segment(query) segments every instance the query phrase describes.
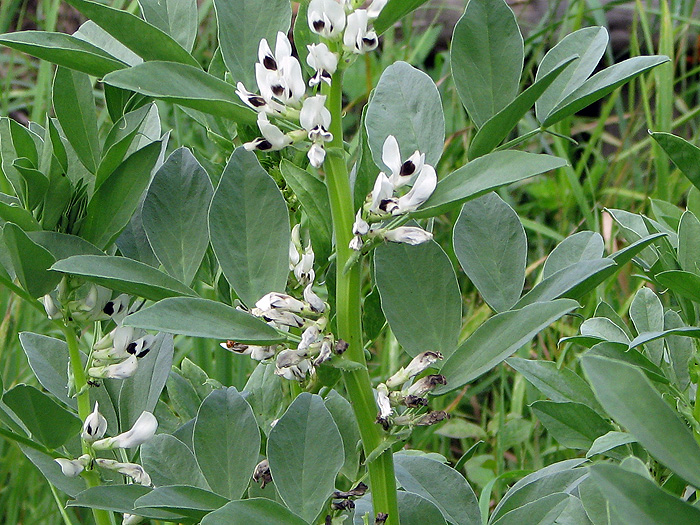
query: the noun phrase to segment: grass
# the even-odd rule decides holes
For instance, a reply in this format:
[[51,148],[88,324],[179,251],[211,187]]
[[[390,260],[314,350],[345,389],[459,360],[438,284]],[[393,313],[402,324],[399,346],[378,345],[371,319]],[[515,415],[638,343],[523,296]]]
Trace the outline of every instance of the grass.
[[[546,255],[567,235],[587,228],[608,237],[602,221],[603,208],[620,208],[633,212],[649,212],[651,197],[684,204],[689,186],[648,137],[645,130],[673,131],[697,143],[700,133],[697,77],[700,72],[700,62],[685,59],[700,25],[691,17],[692,7],[675,0],[662,0],[659,11],[650,11],[636,0],[630,46],[632,56],[651,49],[671,57],[673,61],[603,100],[593,115],[572,117],[557,125],[555,132],[576,138],[576,143],[551,135],[538,135],[521,146],[531,151],[552,153],[566,158],[570,165],[557,173],[516,184],[499,193],[520,215],[528,234],[529,250],[528,287],[536,283]],[[416,431],[411,446],[433,450],[461,466],[477,492],[484,490],[496,476],[504,476],[485,497],[497,499],[507,486],[508,472],[533,469],[572,456],[547,434],[526,406],[541,397],[531,385],[504,364],[455,395],[436,400],[435,409],[450,409],[455,423],[449,432],[428,428]],[[356,116],[384,68],[396,60],[405,60],[427,71],[439,86],[445,111],[447,140],[438,171],[441,177],[466,162],[466,147],[475,131],[468,120],[451,81],[447,52],[435,50],[438,27],[417,35],[408,20],[401,31],[389,30],[383,37],[383,52],[357,61],[347,74],[346,109]],[[15,445],[0,439],[0,523],[55,524],[67,519],[78,524],[90,518],[71,509],[62,516],[47,483]],[[5,49],[0,54],[0,114],[41,121],[50,104],[51,66]],[[48,324],[39,315],[15,301],[4,290],[0,292],[0,377],[6,390],[19,383],[37,384],[16,337],[23,329],[46,334]],[[232,360],[209,340],[176,339],[176,363],[188,356],[216,380],[242,388],[251,369],[249,360]],[[566,18],[549,23],[543,21],[526,40],[527,61],[522,83],[532,82],[536,65],[552,42],[603,14],[587,12],[583,2],[573,2]],[[194,149],[199,158],[215,158],[221,155],[204,130],[178,109],[160,104],[163,129],[173,129],[170,148],[186,145]],[[577,318],[562,320],[518,353],[521,357],[542,358],[576,369],[576,348],[557,344],[559,338],[576,333]],[[598,299],[603,299],[621,314],[627,310],[628,299],[641,284],[627,267],[616,278],[600,286],[584,307],[584,318],[592,314]],[[200,34],[193,53],[203,65],[210,62],[216,30],[211,0],[205,0],[200,7]],[[490,313],[464,275],[460,274],[465,316],[464,340]],[[7,0],[0,3],[0,32],[23,26],[29,17],[28,0]],[[397,368],[403,358],[390,332],[384,334],[385,353],[370,365],[377,377]],[[60,0],[39,0],[35,13],[39,29],[53,30],[58,24]],[[450,221],[438,218],[433,225],[437,240],[450,252]],[[135,11],[136,3],[116,0],[111,4]],[[525,134],[535,124],[524,119],[518,134]]]

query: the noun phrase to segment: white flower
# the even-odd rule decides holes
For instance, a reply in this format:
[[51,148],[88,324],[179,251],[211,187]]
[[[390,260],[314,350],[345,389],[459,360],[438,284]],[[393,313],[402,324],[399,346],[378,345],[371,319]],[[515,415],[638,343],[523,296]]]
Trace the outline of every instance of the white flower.
[[371,213],[379,214],[385,212],[391,212],[396,205],[395,201],[392,197],[394,188],[389,179],[382,171],[377,177],[371,195],[371,201],[369,209]]
[[325,107],[326,95],[317,95],[304,100],[300,113],[300,125],[307,131],[309,140],[316,142],[327,142],[332,140],[333,136],[328,130],[331,124],[331,112]]
[[122,525],[137,525],[143,522],[144,518],[140,516],[134,514],[124,513],[123,516]]
[[347,16],[347,27],[344,33],[343,42],[346,48],[357,54],[363,54],[377,48],[378,44],[378,38],[376,34],[373,30],[368,30],[368,25],[369,19],[367,10],[359,9]]
[[77,477],[85,468],[90,462],[91,458],[87,453],[74,460],[70,460],[63,458],[55,458],[54,461],[60,465],[63,474],[68,477]]
[[395,388],[406,382],[413,377],[421,373],[434,364],[438,360],[442,359],[442,356],[439,352],[427,351],[415,356],[410,363],[405,368],[403,367],[385,382],[388,388]]
[[398,143],[396,139],[393,135],[389,135],[386,139],[383,145],[382,160],[387,167],[391,170],[390,180],[394,188],[397,189],[410,182],[413,176],[420,173],[424,165],[425,155],[420,153],[419,151],[415,151],[406,161],[402,161],[401,155]]
[[81,434],[81,438],[85,441],[90,443],[102,438],[107,430],[107,420],[99,413],[97,401],[95,404],[94,409],[92,413],[88,415],[84,422],[83,428]]
[[275,350],[276,346],[262,346],[248,345],[231,341],[227,341],[220,344],[221,347],[231,352],[243,355],[249,355],[253,360],[261,361],[269,358],[275,355]]
[[311,0],[308,9],[308,23],[311,30],[325,38],[332,39],[340,35],[346,25],[346,20],[345,9],[338,3],[334,0]]
[[294,268],[294,275],[301,285],[314,280],[315,276],[313,268],[314,260],[315,256],[311,244],[309,244]]
[[93,448],[100,450],[104,449],[123,448],[134,448],[149,440],[156,432],[158,425],[157,419],[152,413],[144,411],[135,422],[131,429],[114,437],[104,439],[97,441],[93,444]]
[[300,252],[301,248],[300,235],[300,225],[296,224],[292,229],[291,236],[289,251],[290,265],[290,270],[294,270],[295,266],[299,263],[301,259]]
[[237,85],[236,93],[246,105],[258,112],[275,113],[282,113],[284,106],[275,101],[268,99],[267,100],[262,96],[251,92],[247,90],[242,82],[238,82]]
[[325,160],[326,152],[321,143],[313,143],[308,151],[307,156],[311,165],[315,168],[320,168]]
[[367,9],[368,19],[373,20],[377,18],[382,10],[385,6],[389,0],[374,0]]
[[362,218],[362,211],[361,209],[357,211],[356,216],[355,222],[354,222],[352,231],[354,235],[366,235],[369,231],[370,228],[368,223]]
[[325,43],[307,45],[308,52],[307,61],[308,65],[314,69],[316,73],[309,81],[310,86],[318,85],[322,80],[330,85],[332,75],[336,72],[338,61],[338,56],[329,50]]
[[312,325],[306,328],[302,334],[301,340],[298,346],[297,351],[304,351],[310,348],[310,346],[316,343],[320,340],[320,330],[316,325]]
[[80,291],[87,289],[87,293],[81,298],[69,304],[74,319],[85,322],[90,321],[106,319],[107,317],[103,311],[104,308],[111,298],[112,291],[102,286],[89,285],[80,288]]
[[425,164],[415,181],[413,186],[407,194],[398,199],[397,206],[393,213],[396,214],[411,212],[416,210],[431,196],[435,189],[437,184],[437,176],[433,167],[429,165]]
[[274,292],[270,292],[256,302],[256,307],[264,311],[268,311],[273,309],[286,310],[298,313],[302,311],[305,305],[302,302],[287,294]]
[[287,57],[292,56],[292,48],[287,36],[284,32],[278,31],[275,46],[275,53],[273,54],[266,39],[264,38],[259,42],[258,57],[259,63],[263,65],[264,68],[270,71],[277,71],[279,68],[279,64]]
[[116,298],[107,302],[103,308],[103,312],[114,320],[117,325],[119,326],[128,313],[128,308],[131,297],[126,294],[121,294]]
[[131,355],[123,361],[118,363],[101,366],[92,367],[88,369],[88,375],[95,378],[124,379],[132,376],[138,368],[138,361],[136,355]]
[[356,235],[350,240],[349,244],[349,248],[355,251],[359,251],[362,249],[363,243],[362,237],[358,235]]
[[281,131],[277,126],[271,123],[265,113],[259,113],[257,123],[264,138],[258,138],[253,141],[244,144],[244,148],[249,151],[257,149],[263,151],[275,151],[280,150],[292,143],[292,139]]
[[108,459],[98,458],[95,461],[98,466],[114,471],[132,478],[134,482],[146,486],[151,486],[151,478],[145,471],[142,466],[134,463],[123,463]]
[[427,232],[417,227],[409,227],[403,226],[385,232],[381,235],[387,240],[392,242],[407,243],[405,244],[416,245],[421,244],[430,240],[433,238],[432,233]]

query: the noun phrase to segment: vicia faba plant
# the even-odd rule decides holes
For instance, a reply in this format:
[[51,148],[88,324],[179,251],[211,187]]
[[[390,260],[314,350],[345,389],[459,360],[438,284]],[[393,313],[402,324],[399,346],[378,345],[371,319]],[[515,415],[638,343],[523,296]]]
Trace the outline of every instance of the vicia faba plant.
[[[500,525],[571,515],[588,524],[589,504],[575,487],[600,469],[570,459],[526,476],[511,488],[489,516],[490,487],[479,502],[463,475],[429,454],[401,450],[415,429],[447,419],[448,411],[431,409],[431,398],[461,388],[498,365],[552,323],[579,308],[578,301],[633,258],[644,258],[662,233],[652,226],[630,238],[628,246],[608,255],[596,249],[578,253],[581,237],[571,237],[550,255],[540,281],[524,295],[528,241],[517,213],[492,190],[565,166],[562,158],[513,149],[667,59],[661,56],[635,57],[593,74],[609,40],[604,27],[584,28],[566,37],[546,54],[528,88],[520,91],[525,46],[513,13],[503,0],[471,0],[454,32],[450,59],[455,86],[475,129],[466,165],[438,178],[446,132],[439,91],[430,76],[402,61],[387,67],[373,90],[351,141],[352,123],[344,125],[343,74],[352,63],[379,47],[381,34],[425,0],[313,0],[300,4],[293,33],[296,54],[288,38],[292,13],[290,1],[215,0],[219,43],[207,72],[190,53],[198,29],[195,0],[140,1],[142,18],[91,0],[67,0],[90,19],[73,35],[29,31],[0,35],[0,43],[57,64],[53,87],[54,116],[26,128],[4,117],[0,123],[5,194],[1,196],[3,284],[48,317],[62,339],[24,332],[21,343],[44,391],[21,384],[2,394],[2,435],[14,440],[54,486],[73,498],[69,504],[93,508],[96,524],[113,523],[115,511],[129,524],[148,519],[187,523],[496,523]],[[258,363],[242,391],[218,383],[188,359],[173,370],[174,334],[218,340],[239,367],[248,357]],[[223,167],[182,147],[167,155],[169,134],[162,133],[155,99],[174,104],[204,127],[227,161]],[[455,214],[451,251],[494,314],[463,339],[461,295],[453,262],[433,236],[435,217]],[[393,336],[407,355],[390,370],[376,371],[371,360],[387,351]],[[100,134],[92,85],[100,78],[112,126]],[[513,129],[533,109],[538,126],[517,137]],[[598,493],[591,507],[599,513],[608,502]]]

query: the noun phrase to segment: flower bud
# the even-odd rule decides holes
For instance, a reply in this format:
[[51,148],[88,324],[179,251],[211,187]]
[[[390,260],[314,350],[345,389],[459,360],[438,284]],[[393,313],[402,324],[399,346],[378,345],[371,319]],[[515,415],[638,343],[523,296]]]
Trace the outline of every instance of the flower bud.
[[44,306],[44,308],[47,314],[48,318],[53,320],[62,318],[62,312],[57,306],[50,294],[46,294],[41,300]]
[[97,441],[93,444],[93,448],[100,450],[118,448],[133,448],[138,446],[149,440],[156,432],[158,425],[157,419],[152,413],[144,411],[139,417],[131,429],[114,437],[104,439]]
[[143,523],[144,519],[143,517],[133,514],[124,513],[123,516],[122,525],[139,525],[137,524]]
[[86,442],[91,443],[103,437],[107,428],[107,420],[99,413],[97,401],[95,404],[94,409],[92,413],[88,415],[84,422],[83,428],[81,434],[81,438]]

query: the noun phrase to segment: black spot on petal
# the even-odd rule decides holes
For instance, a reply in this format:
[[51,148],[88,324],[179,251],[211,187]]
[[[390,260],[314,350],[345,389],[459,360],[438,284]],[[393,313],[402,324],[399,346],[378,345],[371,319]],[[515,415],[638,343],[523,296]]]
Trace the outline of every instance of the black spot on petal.
[[106,315],[110,316],[114,314],[114,304],[112,301],[108,301],[110,302],[107,302],[103,309],[103,311]]
[[416,167],[414,163],[410,160],[408,160],[402,164],[400,171],[400,175],[403,176],[409,176],[414,174],[415,172]]
[[314,20],[312,23],[313,27],[316,32],[320,32],[325,28],[325,24],[323,20]]
[[264,139],[259,139],[259,142],[256,144],[256,148],[261,151],[264,151],[272,149],[272,145],[268,140]]
[[137,346],[135,342],[133,342],[129,344],[126,349],[127,353],[134,355],[136,351],[136,346]]
[[266,55],[263,60],[263,66],[267,69],[272,71],[276,71],[278,69],[276,61],[272,56],[268,55]]
[[271,89],[274,95],[279,96],[281,96],[285,91],[285,90],[284,86],[280,85],[272,85]]
[[260,96],[252,96],[248,99],[250,103],[250,104],[255,107],[262,107],[266,105],[266,102],[264,98]]

